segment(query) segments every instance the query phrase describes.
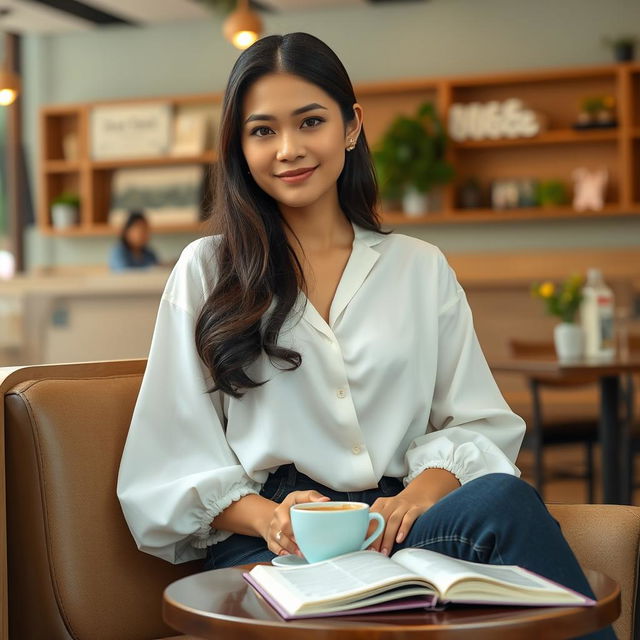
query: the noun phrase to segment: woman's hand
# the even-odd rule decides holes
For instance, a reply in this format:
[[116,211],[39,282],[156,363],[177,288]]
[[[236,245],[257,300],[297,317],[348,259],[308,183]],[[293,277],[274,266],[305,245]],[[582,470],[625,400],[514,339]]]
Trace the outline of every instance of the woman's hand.
[[296,545],[292,530],[290,516],[290,507],[295,504],[310,502],[323,502],[330,501],[329,497],[324,496],[318,492],[313,490],[307,491],[294,491],[288,494],[284,500],[273,510],[271,518],[266,524],[264,533],[261,534],[267,542],[269,550],[278,555],[295,554],[302,557],[302,554]]
[[[386,498],[379,498],[372,504],[370,511],[380,513],[385,519],[386,526],[382,534],[368,547],[389,556],[395,543],[400,543],[405,539],[414,523],[417,519],[440,499],[461,485],[455,475],[443,469],[432,468],[424,471],[420,474],[403,490],[395,496]],[[372,527],[368,535],[376,529]]]
[[430,501],[419,502],[403,497],[402,492],[395,496],[386,498],[378,498],[371,507],[369,511],[381,513],[385,520],[385,528],[380,536],[372,542],[369,548],[389,555],[394,544],[403,541],[417,518],[425,512],[434,503]]

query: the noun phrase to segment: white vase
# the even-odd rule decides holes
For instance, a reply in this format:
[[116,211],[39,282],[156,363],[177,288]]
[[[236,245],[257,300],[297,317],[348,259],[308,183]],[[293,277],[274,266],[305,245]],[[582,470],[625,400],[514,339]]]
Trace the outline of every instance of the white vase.
[[419,217],[425,215],[428,211],[428,195],[419,191],[412,187],[408,187],[405,192],[402,199],[403,211],[408,217]]
[[52,224],[54,228],[59,229],[69,228],[78,224],[78,208],[72,205],[59,203],[52,205],[51,210]]
[[578,324],[563,322],[554,327],[554,342],[557,358],[564,361],[580,359],[583,355],[584,341],[583,330]]

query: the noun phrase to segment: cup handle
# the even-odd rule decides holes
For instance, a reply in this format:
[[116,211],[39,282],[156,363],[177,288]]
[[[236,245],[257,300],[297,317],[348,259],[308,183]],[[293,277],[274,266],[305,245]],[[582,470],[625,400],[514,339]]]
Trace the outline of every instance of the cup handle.
[[385,522],[384,517],[380,514],[376,512],[372,513],[369,513],[369,522],[374,519],[378,521],[378,525],[376,529],[363,543],[360,548],[360,550],[365,550],[383,531],[385,526]]

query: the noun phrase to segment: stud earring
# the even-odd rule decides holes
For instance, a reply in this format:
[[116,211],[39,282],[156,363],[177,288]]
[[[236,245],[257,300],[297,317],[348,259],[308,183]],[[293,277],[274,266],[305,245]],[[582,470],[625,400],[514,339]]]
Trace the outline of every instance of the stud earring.
[[356,144],[355,140],[351,138],[348,140],[349,144],[346,148],[347,151],[351,151],[355,148]]

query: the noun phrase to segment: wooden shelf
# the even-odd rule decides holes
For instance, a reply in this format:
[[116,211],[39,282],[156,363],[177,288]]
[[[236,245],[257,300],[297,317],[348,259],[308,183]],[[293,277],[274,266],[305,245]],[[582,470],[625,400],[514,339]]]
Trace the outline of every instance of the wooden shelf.
[[80,163],[76,161],[74,162],[62,160],[50,160],[45,163],[44,169],[46,173],[70,173],[80,171]]
[[607,205],[600,211],[587,211],[579,212],[568,206],[548,208],[538,207],[499,210],[485,209],[461,209],[437,211],[418,217],[411,217],[399,212],[383,212],[381,217],[383,225],[396,226],[473,223],[502,222],[507,221],[512,222],[538,220],[563,219],[570,219],[574,220],[587,218],[620,217],[640,216],[640,203],[629,208],[623,208],[617,205]]
[[565,144],[605,141],[616,141],[621,137],[617,128],[601,129],[578,130],[568,129],[547,131],[534,137],[512,139],[508,138],[485,140],[457,142],[452,143],[453,149],[497,148],[502,147]]
[[95,160],[91,162],[92,169],[97,170],[107,169],[109,170],[123,168],[168,166],[179,165],[211,164],[215,162],[217,158],[216,154],[212,151],[200,155],[192,156],[158,156],[138,158],[129,158],[102,160]]

